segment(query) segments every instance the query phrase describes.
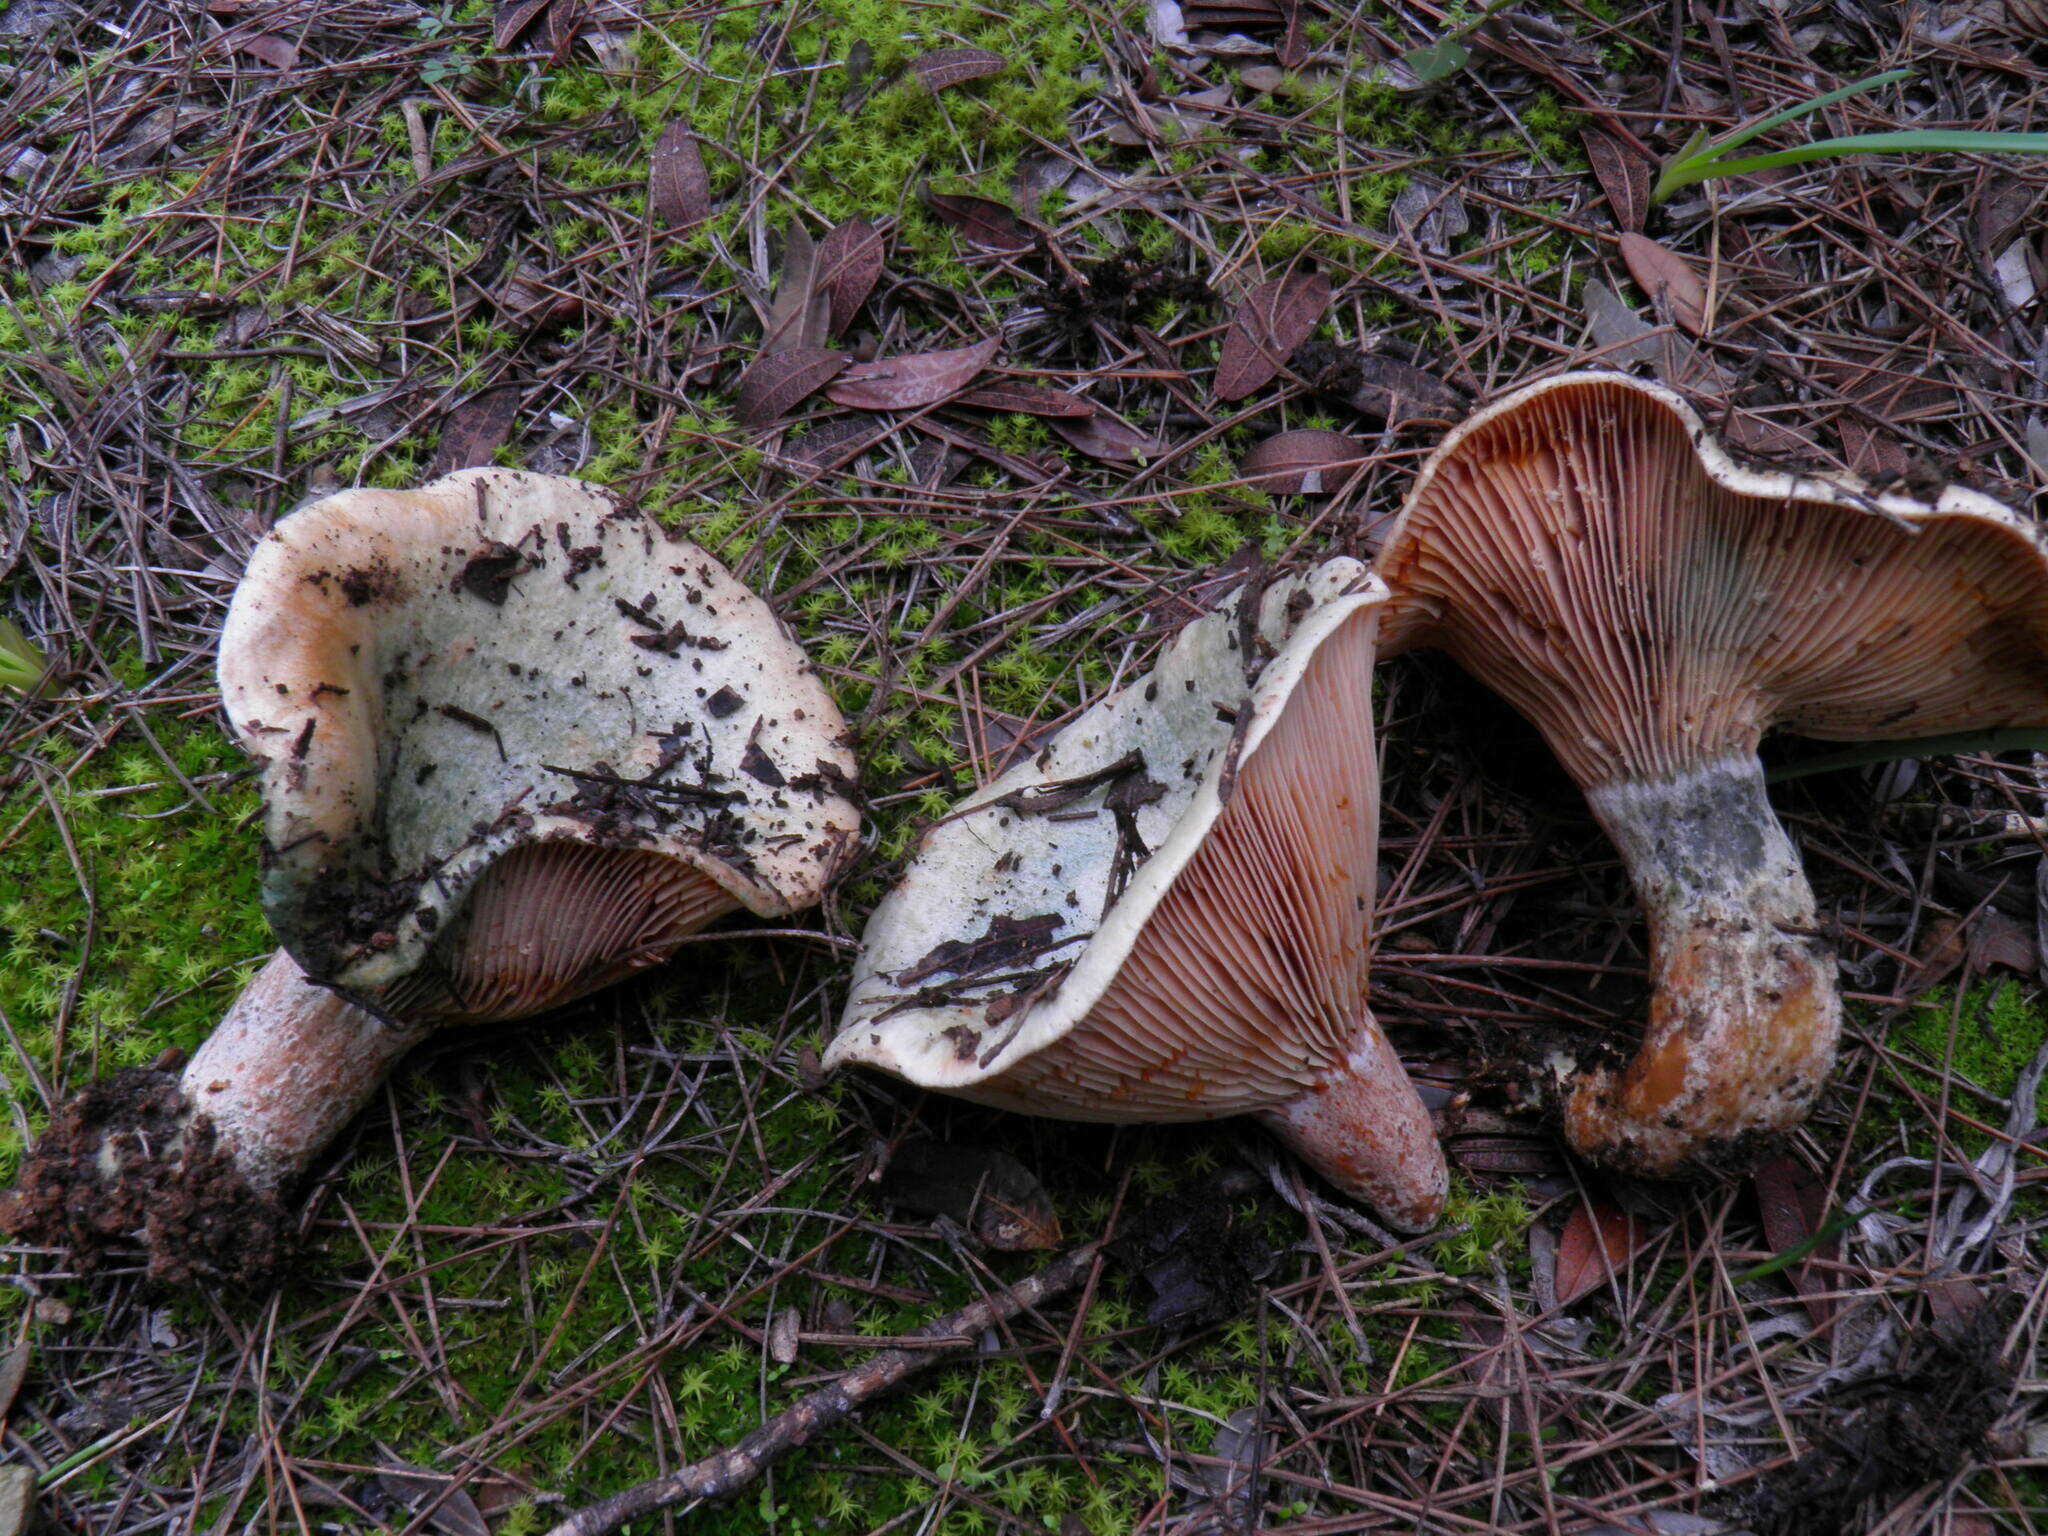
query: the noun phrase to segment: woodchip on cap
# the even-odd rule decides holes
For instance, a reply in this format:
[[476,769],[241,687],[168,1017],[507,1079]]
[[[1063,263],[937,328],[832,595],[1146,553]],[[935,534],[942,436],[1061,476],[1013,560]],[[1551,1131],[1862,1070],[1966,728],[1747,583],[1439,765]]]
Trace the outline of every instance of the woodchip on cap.
[[918,1083],[1020,1111],[1094,1120],[1195,1120],[1254,1112],[1325,1174],[1405,1227],[1428,1226],[1444,1200],[1445,1168],[1426,1113],[1365,1002],[1365,966],[1376,851],[1377,789],[1371,710],[1373,627],[1383,591],[1354,560],[1331,560],[1305,577],[1249,587],[1181,632],[1150,674],[1087,710],[1039,754],[989,784],[928,831],[903,878],[870,920],[844,1020],[825,1062],[879,1066]]
[[1818,937],[1814,899],[1789,840],[1769,808],[1755,751],[1771,727],[1837,740],[1890,739],[2048,722],[2048,549],[2039,526],[1979,494],[1951,488],[1930,504],[1837,477],[1760,472],[1735,465],[1672,391],[1618,374],[1570,374],[1518,390],[1455,429],[1424,467],[1378,564],[1393,591],[1382,633],[1383,654],[1423,644],[1446,651],[1540,727],[1622,853],[1649,919],[1653,994],[1645,1043],[1625,1071],[1572,1072],[1567,1131],[1579,1150],[1648,1173],[1671,1173],[1698,1159],[1736,1161],[1804,1117],[1832,1062],[1841,1019],[1832,956]]
[[813,904],[854,844],[858,815],[846,793],[856,772],[837,709],[770,608],[706,554],[584,482],[496,469],[464,470],[415,491],[348,490],[292,514],[256,547],[223,631],[220,670],[224,703],[240,739],[261,767],[266,814],[265,908],[282,940],[311,976],[382,1012],[412,1019],[507,1017],[556,1004],[661,956],[661,941],[738,905],[773,916]]

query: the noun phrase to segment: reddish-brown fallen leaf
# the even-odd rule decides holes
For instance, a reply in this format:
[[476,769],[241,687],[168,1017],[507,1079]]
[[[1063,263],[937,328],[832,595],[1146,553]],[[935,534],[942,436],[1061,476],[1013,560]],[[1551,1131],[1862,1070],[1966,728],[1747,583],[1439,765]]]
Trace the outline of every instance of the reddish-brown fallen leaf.
[[1298,271],[1254,287],[1240,303],[1222,341],[1214,386],[1215,397],[1226,402],[1244,398],[1276,377],[1295,348],[1308,339],[1333,298],[1330,283],[1321,273]]
[[288,70],[295,65],[298,55],[297,46],[288,39],[275,33],[259,32],[252,35],[235,37],[232,41],[235,48],[277,69]]
[[509,438],[523,390],[516,383],[490,386],[467,397],[448,412],[428,478],[437,478],[460,469],[492,465],[497,451]]
[[1239,30],[1281,26],[1286,18],[1281,7],[1275,0],[1193,0],[1183,7],[1183,23],[1189,28],[1203,27]]
[[584,0],[552,0],[546,14],[546,34],[552,62],[558,62],[565,57],[582,31],[587,9]]
[[1276,61],[1283,70],[1300,70],[1308,61],[1310,53],[1305,34],[1304,0],[1281,0],[1286,17],[1285,33],[1276,53]]
[[1668,306],[1672,320],[1691,335],[1700,336],[1704,325],[1707,301],[1706,286],[1688,260],[1640,234],[1628,231],[1620,236],[1619,248],[1634,280],[1652,300]]
[[1092,416],[1096,409],[1093,402],[1063,391],[1009,383],[998,383],[971,390],[959,396],[954,404],[989,410],[1045,417],[1082,418]]
[[533,261],[521,260],[516,262],[504,280],[499,296],[499,302],[508,320],[524,330],[534,331],[575,322],[583,313],[582,301],[576,294],[563,290],[549,273]]
[[685,123],[679,120],[665,127],[651,155],[649,177],[649,207],[659,226],[677,229],[690,227],[711,213],[711,192],[708,173],[694,134]]
[[[1827,1193],[1824,1182],[1790,1157],[1778,1157],[1758,1165],[1752,1176],[1759,1204],[1766,1244],[1772,1255],[1780,1255],[1803,1244],[1826,1227]],[[1790,1267],[1787,1275],[1817,1326],[1826,1324],[1833,1312],[1833,1301],[1822,1294],[1832,1288],[1827,1278],[1804,1260]],[[1831,1260],[1839,1250],[1839,1234],[1828,1237],[1812,1251],[1812,1259]]]
[[853,408],[875,410],[915,409],[941,401],[963,390],[993,358],[1001,343],[999,335],[959,348],[879,359],[850,368],[828,387],[826,395],[836,403]]
[[1004,254],[1018,254],[1033,249],[1037,242],[1036,232],[1013,211],[999,202],[976,196],[927,192],[924,198],[935,215],[958,231],[969,243],[981,249]]
[[1085,418],[1048,418],[1048,425],[1078,451],[1105,462],[1130,465],[1149,461],[1165,452],[1165,444],[1099,404],[1093,414]]
[[1641,153],[1616,137],[1596,128],[1582,130],[1581,138],[1594,175],[1609,202],[1616,228],[1623,231],[1640,231],[1646,217],[1651,187],[1651,165]]
[[827,417],[807,424],[802,436],[786,441],[781,452],[781,459],[802,469],[827,472],[840,468],[883,440],[894,428],[888,423],[877,423],[872,417]]
[[910,68],[934,94],[957,85],[1002,73],[1009,63],[1002,55],[985,50],[964,47],[935,50],[912,61]]
[[798,348],[766,353],[756,358],[741,378],[737,391],[736,418],[743,426],[760,427],[776,421],[847,368],[850,360],[843,352],[815,348]]
[[1555,1276],[1555,1294],[1559,1305],[1567,1305],[1607,1282],[1610,1274],[1619,1277],[1633,1256],[1648,1244],[1652,1236],[1641,1223],[1608,1202],[1599,1199],[1575,1209],[1559,1239]]
[[1429,371],[1394,358],[1348,349],[1331,348],[1328,355],[1309,377],[1318,389],[1345,397],[1354,410],[1398,426],[1460,419],[1470,407],[1465,394]]
[[857,217],[831,229],[816,249],[817,281],[829,297],[828,335],[836,337],[843,333],[878,280],[883,262],[883,244],[880,236],[866,220]]
[[828,337],[830,309],[829,296],[820,285],[816,246],[801,220],[792,219],[785,232],[778,280],[762,340],[762,353],[817,350]]
[[1365,451],[1358,439],[1336,431],[1304,428],[1278,434],[1257,444],[1245,456],[1240,469],[1250,486],[1270,492],[1319,494],[1336,490],[1361,462]]
[[493,23],[493,45],[495,51],[503,52],[523,34],[547,7],[551,0],[500,0],[495,9]]

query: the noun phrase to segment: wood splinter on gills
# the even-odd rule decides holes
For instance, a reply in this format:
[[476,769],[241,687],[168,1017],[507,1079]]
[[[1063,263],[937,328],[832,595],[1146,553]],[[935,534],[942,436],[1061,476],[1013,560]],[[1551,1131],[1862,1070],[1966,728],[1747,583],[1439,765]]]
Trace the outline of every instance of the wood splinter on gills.
[[1770,728],[1849,742],[2048,724],[2048,551],[2040,526],[1976,493],[1950,488],[1929,504],[1840,477],[1759,472],[1734,465],[1671,390],[1623,375],[1581,372],[1520,389],[1460,425],[1427,461],[1378,561],[1391,590],[1380,649],[1440,648],[1539,727],[1622,855],[1648,923],[1652,998],[1642,1044],[1622,1070],[1563,1062],[1566,1133],[1580,1153],[1641,1174],[1746,1166],[1771,1139],[1802,1123],[1831,1070],[1842,1022],[1834,959],[1798,856],[1768,803],[1757,748]]
[[1256,1116],[1327,1180],[1406,1230],[1424,1230],[1442,1213],[1448,1173],[1428,1115],[1367,1002],[1368,929],[1376,876],[1378,788],[1371,694],[1375,620],[1385,592],[1356,561],[1336,559],[1301,577],[1248,585],[1176,638],[1151,673],[1086,711],[1037,756],[978,791],[927,833],[902,880],[874,913],[829,1066],[869,1063],[924,1085],[1021,1112],[1097,1121],[1198,1121],[1242,1114]]

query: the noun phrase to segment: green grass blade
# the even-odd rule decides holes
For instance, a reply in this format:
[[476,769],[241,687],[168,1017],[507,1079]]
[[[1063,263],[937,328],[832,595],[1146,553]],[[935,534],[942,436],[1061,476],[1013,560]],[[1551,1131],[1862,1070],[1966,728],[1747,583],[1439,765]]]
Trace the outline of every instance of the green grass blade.
[[12,688],[25,693],[36,693],[48,670],[48,662],[40,650],[32,644],[12,621],[0,617],[0,688]]
[[1738,160],[1698,159],[1684,165],[1668,166],[1652,195],[1653,203],[1681,187],[1709,179],[1858,154],[1897,152],[1908,153],[2048,154],[2048,133],[2003,133],[1968,131],[1925,130],[1878,133],[1831,139]]
[[1863,79],[1767,116],[1741,124],[1708,142],[1704,152],[1710,157],[1740,146],[1763,133],[1846,99],[1911,77],[1914,71],[1901,68]]
[[1872,743],[1771,770],[1766,776],[1769,782],[1776,783],[1892,761],[1954,755],[1982,755],[2024,750],[2048,751],[2048,729],[2016,727]]
[[1740,1285],[1770,1276],[1799,1263],[1810,1257],[1824,1244],[1860,1220],[1860,1212],[1838,1208],[1816,1232],[1776,1256],[1730,1278],[1730,1285]]

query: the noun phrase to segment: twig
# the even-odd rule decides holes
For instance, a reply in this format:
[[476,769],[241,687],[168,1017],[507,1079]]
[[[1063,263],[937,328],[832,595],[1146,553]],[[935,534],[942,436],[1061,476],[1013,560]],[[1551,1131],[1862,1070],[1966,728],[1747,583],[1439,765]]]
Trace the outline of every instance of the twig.
[[[640,1485],[580,1511],[555,1527],[548,1536],[608,1536],[631,1520],[681,1504],[695,1504],[728,1498],[750,1485],[777,1461],[851,1415],[913,1374],[948,1357],[947,1352],[921,1349],[890,1349],[879,1354],[770,1419],[732,1447],[682,1469]],[[969,1305],[911,1335],[921,1341],[974,1336],[1080,1284],[1090,1274],[1102,1245],[1099,1241],[1084,1244],[1006,1290]]]

